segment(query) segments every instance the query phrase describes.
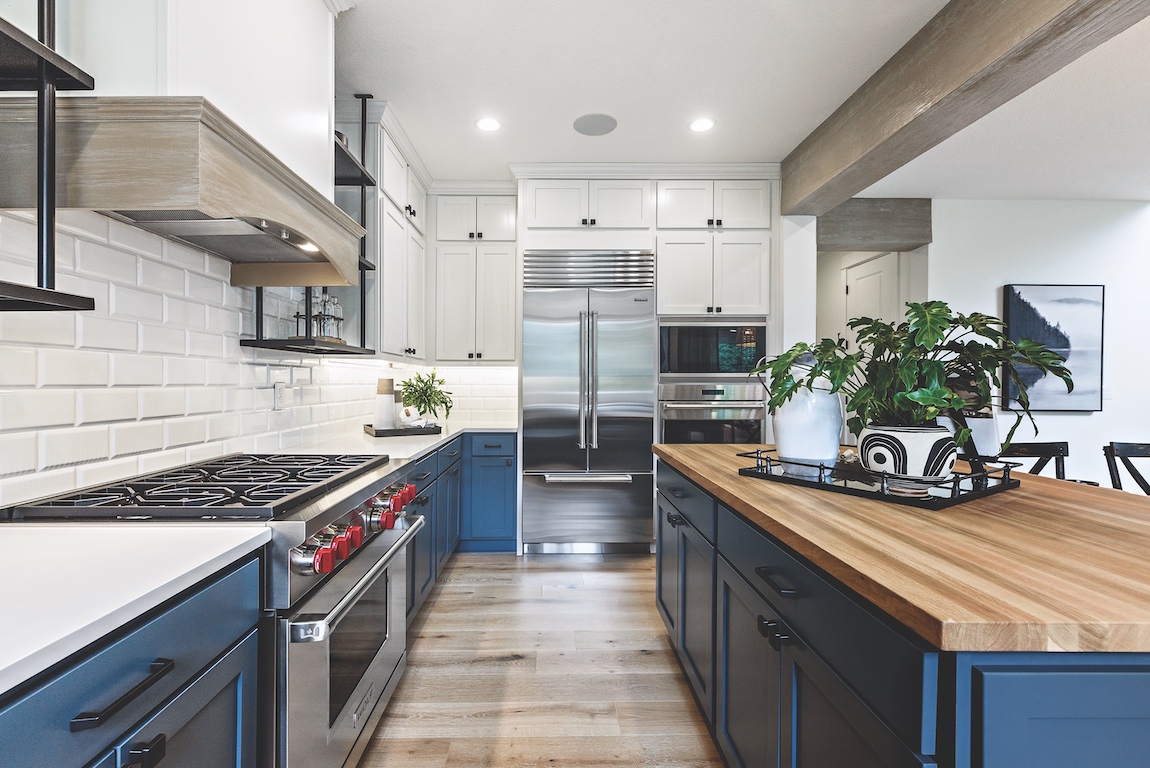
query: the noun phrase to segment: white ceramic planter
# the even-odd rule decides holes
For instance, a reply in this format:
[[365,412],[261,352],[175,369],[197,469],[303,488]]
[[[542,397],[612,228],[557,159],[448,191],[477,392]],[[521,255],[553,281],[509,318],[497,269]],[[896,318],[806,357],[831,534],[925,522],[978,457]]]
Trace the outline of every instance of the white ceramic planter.
[[951,476],[957,457],[957,448],[950,432],[944,426],[900,427],[870,425],[859,434],[859,456],[864,468],[876,476],[886,473],[890,476],[892,489],[919,495],[924,494],[929,486],[943,481]]
[[772,418],[777,453],[783,461],[800,463],[785,465],[784,472],[789,475],[810,478],[818,478],[820,464],[830,467],[834,466],[838,457],[843,418],[841,402],[839,395],[817,387],[813,390],[799,389],[788,402],[777,408]]

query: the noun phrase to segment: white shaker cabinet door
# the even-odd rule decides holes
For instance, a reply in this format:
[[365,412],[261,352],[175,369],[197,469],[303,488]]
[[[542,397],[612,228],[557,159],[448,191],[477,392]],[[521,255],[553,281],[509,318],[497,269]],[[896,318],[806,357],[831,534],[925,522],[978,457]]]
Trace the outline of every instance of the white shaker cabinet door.
[[716,233],[714,243],[714,292],[715,312],[727,315],[766,315],[769,311],[770,234],[765,232]]
[[585,226],[588,218],[588,182],[584,180],[530,180],[526,182],[525,225],[530,228],[576,228]]
[[410,222],[420,234],[426,234],[425,224],[426,220],[426,194],[424,186],[409,166],[408,173],[407,212]]
[[425,359],[427,354],[426,345],[426,250],[424,237],[409,226],[407,230],[407,331],[406,336],[408,356],[420,359]]
[[516,237],[516,196],[481,196],[475,199],[475,231],[483,241],[514,241]]
[[476,359],[506,361],[513,361],[516,357],[516,257],[514,244],[481,246],[477,249],[475,291],[475,345]]
[[437,212],[436,225],[437,239],[441,241],[462,241],[475,240],[476,228],[476,198],[472,196],[442,195],[436,198],[436,208]]
[[654,223],[654,205],[653,182],[649,181],[611,180],[591,180],[589,184],[589,223],[593,228],[618,229],[650,229]]
[[380,351],[388,354],[402,356],[407,345],[407,294],[406,287],[407,265],[407,226],[404,213],[386,198],[381,198],[379,215],[382,229],[380,263],[377,267],[380,276],[379,285],[381,308]]
[[713,309],[712,284],[714,274],[712,254],[714,236],[706,232],[686,232],[679,234],[662,234],[657,237],[656,262],[656,296],[658,313],[685,315],[708,314],[708,308]]
[[770,182],[765,180],[744,181],[740,180],[714,181],[714,209],[715,227],[725,229],[769,229],[771,225],[771,199]]
[[714,181],[687,180],[679,181],[658,181],[657,224],[658,228],[694,228],[705,229],[713,225],[714,213]]
[[379,183],[385,194],[397,207],[406,213],[408,187],[407,164],[405,159],[393,140],[385,131],[380,131],[380,178]]
[[443,361],[463,361],[475,353],[475,338],[476,296],[478,284],[476,278],[476,249],[473,245],[442,245],[437,248],[437,276],[436,359]]

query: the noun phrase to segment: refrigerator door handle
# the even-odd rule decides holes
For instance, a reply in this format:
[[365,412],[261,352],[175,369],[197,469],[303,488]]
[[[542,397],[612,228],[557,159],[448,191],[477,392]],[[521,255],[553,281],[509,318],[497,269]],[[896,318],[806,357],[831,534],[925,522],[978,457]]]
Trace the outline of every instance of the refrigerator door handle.
[[598,311],[591,311],[589,319],[590,333],[590,376],[589,387],[591,422],[591,449],[598,449],[598,315]]
[[587,377],[587,312],[579,311],[579,407],[578,411],[579,427],[579,442],[577,447],[582,450],[587,448],[587,415],[586,410],[588,382]]
[[618,483],[627,484],[632,483],[633,477],[629,474],[545,474],[543,476],[546,483],[551,484],[576,484],[599,483]]

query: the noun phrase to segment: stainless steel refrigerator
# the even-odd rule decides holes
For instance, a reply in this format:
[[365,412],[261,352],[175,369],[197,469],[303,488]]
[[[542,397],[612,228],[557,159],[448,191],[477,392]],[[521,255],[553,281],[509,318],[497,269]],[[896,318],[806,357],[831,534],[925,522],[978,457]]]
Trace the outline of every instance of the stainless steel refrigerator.
[[649,252],[526,252],[524,260],[522,403],[522,529],[525,552],[582,552],[647,551],[653,538],[653,454],[657,334],[654,291],[654,255]]

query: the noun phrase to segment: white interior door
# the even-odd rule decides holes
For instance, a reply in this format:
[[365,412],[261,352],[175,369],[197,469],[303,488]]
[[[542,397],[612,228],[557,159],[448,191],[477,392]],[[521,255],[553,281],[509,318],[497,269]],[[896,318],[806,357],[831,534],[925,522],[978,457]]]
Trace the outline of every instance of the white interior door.
[[525,226],[537,228],[575,228],[585,226],[584,222],[588,217],[588,182],[584,180],[530,180],[524,185],[527,198],[525,202]]
[[764,315],[769,312],[771,239],[767,231],[716,233],[714,249],[714,290],[715,312],[728,315]]
[[426,264],[425,239],[412,227],[408,227],[407,234],[407,321],[407,347],[409,356],[421,359],[427,357],[426,342]]
[[475,239],[476,227],[476,198],[472,196],[441,195],[436,198],[436,231],[437,239],[441,241],[466,241]]
[[517,198],[513,196],[481,196],[476,199],[475,218],[477,235],[481,233],[483,241],[514,241],[516,237],[516,216]]
[[714,214],[717,226],[727,229],[769,229],[771,224],[770,182],[765,180],[730,180],[714,182]]
[[475,291],[475,348],[477,359],[490,360],[513,361],[516,356],[516,258],[514,244],[481,246],[477,249]]
[[406,325],[408,296],[406,290],[407,258],[407,226],[404,213],[386,198],[380,198],[380,219],[382,227],[380,264],[376,267],[380,274],[380,352],[402,356],[406,347],[407,333]]
[[476,248],[468,245],[442,245],[437,248],[437,289],[436,356],[437,360],[454,361],[467,360],[469,355],[475,352]]
[[[898,254],[889,253],[845,269],[845,319],[868,317],[889,322],[901,319],[902,315],[899,298]],[[850,341],[850,349],[854,349],[854,332],[844,327],[842,335]]]
[[659,314],[707,315],[709,306],[713,311],[713,235],[706,232],[685,232],[672,234],[662,234],[657,237],[656,262],[656,307]]
[[594,228],[637,229],[650,229],[654,222],[654,198],[652,181],[612,180],[589,181],[589,207],[588,214]]
[[714,220],[714,181],[689,180],[687,181],[658,181],[657,186],[658,191],[657,220],[659,228],[708,228],[708,220]]

